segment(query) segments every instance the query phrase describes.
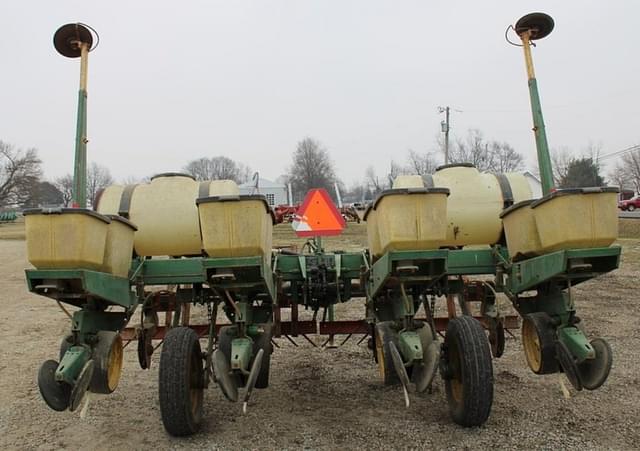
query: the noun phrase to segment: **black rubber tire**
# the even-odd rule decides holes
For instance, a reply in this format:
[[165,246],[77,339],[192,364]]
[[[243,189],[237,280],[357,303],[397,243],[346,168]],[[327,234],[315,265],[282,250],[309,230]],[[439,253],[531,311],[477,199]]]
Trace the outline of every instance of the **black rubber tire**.
[[386,321],[376,323],[375,328],[375,335],[374,339],[378,365],[384,385],[396,385],[400,384],[400,380],[394,367],[390,351],[389,343],[393,342],[398,348],[398,333],[390,326],[394,323],[390,321]]
[[204,370],[201,348],[196,332],[187,327],[176,327],[169,330],[165,338],[160,358],[159,373],[159,396],[161,416],[166,431],[172,436],[185,436],[190,435],[198,431],[202,418]]
[[56,370],[58,366],[58,362],[51,360],[46,360],[41,366],[38,373],[38,386],[42,397],[48,406],[55,411],[66,411],[70,404],[71,386],[63,382],[59,382],[55,381],[54,376]]
[[264,329],[264,332],[254,338],[253,351],[254,359],[260,349],[264,351],[260,370],[255,384],[255,388],[262,389],[269,387],[270,363],[270,358],[273,351],[273,346],[271,342],[272,336],[272,323],[265,323],[265,324],[258,325]]
[[444,372],[447,376],[445,380],[445,388],[451,416],[455,423],[465,427],[479,426],[486,422],[490,414],[493,398],[493,373],[491,352],[487,336],[482,326],[477,320],[470,316],[463,315],[449,321],[443,349],[443,354],[448,370]]
[[631,212],[635,210],[637,208],[633,205],[629,205],[627,208],[627,210]]
[[[525,358],[529,367],[534,373],[539,375],[557,373],[560,369],[557,358],[556,347],[556,331],[552,323],[551,317],[546,312],[537,312],[523,315],[522,336],[523,334],[523,347],[525,351]],[[525,335],[525,327],[532,327],[537,335],[539,341],[540,355],[540,362],[537,368],[532,365],[527,357],[527,347]]]
[[106,394],[110,394],[116,389],[121,375],[123,363],[123,351],[122,340],[118,332],[112,331],[100,331],[97,335],[98,341],[92,351],[92,359],[94,360],[95,366],[89,390],[94,393]]

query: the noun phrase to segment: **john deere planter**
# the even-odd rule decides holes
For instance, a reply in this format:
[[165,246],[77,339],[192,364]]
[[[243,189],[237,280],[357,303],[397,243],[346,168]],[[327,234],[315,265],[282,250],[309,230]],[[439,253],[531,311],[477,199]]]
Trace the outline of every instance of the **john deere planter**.
[[[481,426],[490,415],[494,385],[492,359],[503,355],[506,329],[519,328],[520,318],[500,314],[495,297],[505,294],[521,317],[524,361],[539,376],[562,371],[577,390],[599,388],[606,380],[612,364],[612,349],[602,337],[588,337],[588,328],[576,313],[572,287],[618,268],[621,248],[612,245],[617,233],[615,188],[554,189],[531,48],[532,42],[551,33],[554,21],[542,12],[524,16],[513,28],[524,50],[542,185],[542,193],[523,174],[484,174],[468,163],[443,166],[430,176],[398,176],[391,190],[383,191],[365,214],[369,247],[357,252],[325,252],[320,237],[309,238],[307,252],[272,250],[273,212],[263,195],[241,195],[234,181],[197,181],[184,174],[162,174],[143,184],[107,187],[92,211],[85,209],[86,107],[86,62],[94,40],[91,29],[81,24],[64,25],[53,38],[57,49],[65,56],[82,58],[76,149],[75,208],[25,211],[28,257],[35,269],[25,271],[29,290],[61,304],[74,307],[69,332],[60,345],[60,355],[41,364],[37,380],[44,401],[55,411],[77,410],[87,391],[109,394],[118,388],[125,345],[136,340],[139,364],[144,370],[154,364],[152,356],[159,346],[159,394],[161,419],[168,433],[182,437],[198,431],[203,417],[203,390],[215,383],[226,399],[246,410],[256,390],[270,386],[270,363],[276,338],[302,338],[317,346],[311,335],[327,336],[322,346],[333,346],[337,336],[367,338],[383,384],[399,386],[399,406],[422,401],[413,394],[427,391],[438,374],[443,378],[451,419],[462,426]],[[356,298],[365,299],[362,321],[335,320],[333,306]],[[206,322],[192,323],[191,307],[206,310]],[[438,301],[446,298],[447,317],[435,316]],[[300,320],[299,307],[312,311],[311,319]],[[227,320],[221,325],[216,320],[220,308]]]

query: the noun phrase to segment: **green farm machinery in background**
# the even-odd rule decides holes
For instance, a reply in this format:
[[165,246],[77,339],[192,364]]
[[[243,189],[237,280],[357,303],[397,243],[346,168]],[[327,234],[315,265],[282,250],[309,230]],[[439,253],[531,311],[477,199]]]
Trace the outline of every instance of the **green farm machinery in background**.
[[17,220],[18,216],[17,212],[13,211],[7,211],[5,212],[0,212],[0,223],[5,222],[14,222]]
[[[384,233],[383,210],[411,198],[411,205],[427,217],[421,198],[445,208],[449,189],[424,186],[391,190],[368,214],[369,248],[360,252],[326,252],[319,237],[309,239],[307,252],[285,251],[271,252],[271,215],[256,196],[238,196],[230,192],[212,195],[213,187],[180,178],[185,187],[193,185],[192,202],[205,251],[178,253],[162,258],[137,251],[124,273],[106,269],[100,258],[87,266],[39,265],[26,273],[29,291],[78,308],[71,314],[71,330],[62,342],[58,359],[44,362],[37,377],[41,393],[50,408],[60,411],[77,409],[87,391],[111,394],[117,387],[123,363],[123,344],[136,339],[138,359],[142,369],[150,367],[152,354],[162,339],[159,367],[160,409],[165,429],[172,435],[190,435],[198,430],[203,414],[203,390],[214,382],[231,402],[242,402],[245,410],[254,388],[265,389],[269,384],[274,338],[322,334],[329,345],[337,335],[366,337],[384,383],[401,385],[408,406],[413,391],[426,392],[438,372],[443,377],[451,417],[462,426],[483,425],[490,413],[493,397],[492,359],[503,355],[506,330],[519,327],[519,318],[501,315],[495,300],[499,293],[505,294],[522,318],[522,337],[526,360],[537,375],[563,371],[576,389],[596,389],[607,379],[612,361],[610,346],[602,338],[589,339],[575,309],[572,287],[619,267],[620,247],[610,246],[611,239],[581,241],[560,237],[560,246],[544,237],[544,212],[550,202],[587,202],[597,212],[600,196],[609,196],[606,190],[555,193],[530,50],[531,41],[545,36],[554,28],[552,18],[538,12],[524,17],[514,27],[524,46],[544,196],[538,201],[504,209],[505,237],[486,246],[418,246],[410,248],[375,242]],[[147,233],[135,218],[135,203],[153,183],[146,187],[121,187],[111,208],[118,216],[109,217],[80,210],[26,212],[29,255],[37,253],[39,244],[29,240],[31,230],[39,230],[39,237],[63,218],[72,218],[61,231],[83,218],[111,242],[111,227],[125,225],[115,243]],[[89,29],[78,23],[62,27],[56,35],[55,44],[64,56],[82,57],[76,154],[76,179],[82,188],[86,138],[86,60],[93,41]],[[238,235],[249,221],[237,222],[230,234],[254,254],[225,255],[216,241],[226,236],[205,237],[205,225],[251,210],[261,225],[258,243],[252,248]],[[357,298],[366,300],[363,320],[335,320],[333,306]],[[202,306],[208,320],[193,324],[191,307]],[[446,297],[446,317],[436,316],[438,300]],[[444,231],[448,225],[438,214],[425,222],[428,227],[439,220]],[[73,200],[82,208],[85,197],[78,189]],[[512,245],[526,230],[531,238]],[[217,323],[219,309],[224,311],[225,323]],[[179,182],[166,177],[155,184]],[[203,208],[216,209],[207,217]],[[270,251],[260,253],[262,242]],[[504,191],[504,178],[496,176]],[[300,309],[313,313],[300,316]]]

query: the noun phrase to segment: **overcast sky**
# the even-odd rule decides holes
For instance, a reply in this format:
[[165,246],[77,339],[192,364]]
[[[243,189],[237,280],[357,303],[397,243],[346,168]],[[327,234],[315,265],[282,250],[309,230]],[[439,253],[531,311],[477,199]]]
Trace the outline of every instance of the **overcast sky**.
[[640,103],[640,40],[636,31],[640,7],[638,0],[616,1],[372,1],[325,0],[253,1],[18,1],[2,1],[0,8],[0,106],[0,139],[24,148],[38,148],[48,179],[72,172],[79,61],[58,56],[52,45],[52,35],[61,24],[80,21],[89,24],[100,33],[100,45],[89,57],[89,160],[107,166],[117,179],[180,170],[191,158],[224,155],[247,164],[271,180],[285,171],[297,142],[308,135],[320,140],[329,151],[340,177],[349,184],[363,178],[365,167],[372,164],[381,175],[387,172],[391,158],[402,163],[408,150],[434,151],[442,117],[436,110],[440,104],[462,111],[452,113],[452,138],[463,137],[469,128],[480,129],[487,138],[508,142],[526,156],[529,167],[536,164],[524,63],[521,50],[504,42],[504,30],[526,12],[545,11],[555,19],[556,29],[533,50],[550,147],[568,146],[578,152],[590,143],[601,144],[605,154],[639,143]]

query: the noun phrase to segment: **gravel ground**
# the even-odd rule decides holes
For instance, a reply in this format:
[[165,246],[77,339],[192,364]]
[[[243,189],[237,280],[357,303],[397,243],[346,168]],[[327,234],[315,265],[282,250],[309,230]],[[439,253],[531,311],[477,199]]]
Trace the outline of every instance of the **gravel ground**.
[[[0,240],[0,273],[4,276],[0,296],[1,314],[0,345],[0,449],[164,449],[168,448],[225,449],[374,449],[407,448],[461,449],[481,448],[610,449],[637,449],[640,445],[640,377],[636,351],[640,345],[640,311],[636,292],[640,254],[640,240],[620,240],[625,249],[623,266],[615,272],[577,287],[574,292],[578,310],[591,335],[607,337],[614,351],[614,366],[608,382],[597,392],[572,392],[568,400],[562,394],[559,375],[536,376],[527,369],[519,338],[508,338],[505,356],[494,361],[495,393],[491,417],[482,428],[464,429],[451,423],[441,380],[436,378],[433,394],[413,395],[411,407],[405,410],[401,389],[382,386],[366,343],[358,345],[353,340],[338,349],[317,349],[300,339],[298,348],[281,339],[272,357],[272,383],[270,389],[257,391],[246,415],[241,414],[241,406],[228,403],[215,386],[205,392],[205,420],[200,434],[182,440],[167,436],[161,424],[157,391],[158,352],[149,371],[139,370],[134,349],[126,349],[124,373],[118,390],[110,396],[92,395],[85,418],[78,413],[57,413],[48,409],[40,397],[36,383],[36,372],[42,361],[57,355],[59,342],[69,324],[67,319],[52,301],[27,293],[23,270],[27,266],[23,240]],[[338,318],[359,317],[364,312],[361,300],[339,306]]]

